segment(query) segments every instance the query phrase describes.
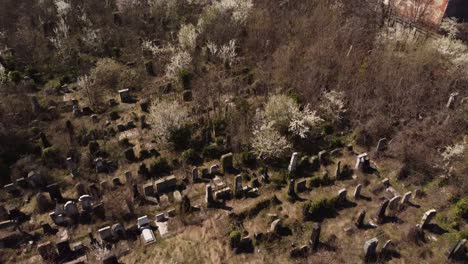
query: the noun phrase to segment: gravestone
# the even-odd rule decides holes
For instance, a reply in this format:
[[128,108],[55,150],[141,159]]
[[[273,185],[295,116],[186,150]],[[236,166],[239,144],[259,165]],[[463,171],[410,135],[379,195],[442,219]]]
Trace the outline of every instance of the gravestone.
[[389,187],[390,186],[390,182],[388,178],[386,178],[382,180],[381,183],[384,187]]
[[356,200],[360,198],[361,197],[361,193],[362,185],[360,184],[358,184],[355,189],[354,193],[354,197]]
[[143,186],[143,190],[144,196],[154,196],[154,187],[152,183],[148,183],[144,185]]
[[392,246],[392,242],[391,240],[387,240],[383,246],[382,246],[381,250],[380,255],[385,258],[390,252],[390,250]]
[[370,167],[370,161],[367,153],[363,153],[363,154],[358,155],[356,161],[355,169],[358,170],[366,172]]
[[341,161],[339,161],[338,160],[337,165],[335,172],[335,179],[338,180],[341,178]]
[[148,168],[147,167],[145,163],[141,163],[138,170],[138,175],[141,177],[145,178],[149,177],[150,173]]
[[88,211],[92,210],[93,206],[93,198],[89,195],[83,195],[79,197],[79,201],[83,210]]
[[367,240],[364,245],[364,259],[365,263],[373,263],[376,258],[376,251],[378,243],[378,239],[376,238],[372,238],[374,239]]
[[212,165],[210,168],[210,173],[211,175],[215,175],[219,173],[219,166],[217,165]]
[[395,213],[399,206],[400,200],[401,202],[401,198],[400,196],[396,196],[392,198],[389,202],[388,208],[392,214],[392,216],[396,214]]
[[98,233],[102,241],[111,241],[113,238],[112,233],[111,226],[107,226],[98,230]]
[[11,194],[15,194],[19,192],[18,186],[13,183],[11,183],[9,184],[4,185],[4,190],[9,193]]
[[338,204],[342,205],[343,204],[347,201],[347,190],[344,188],[338,191]]
[[56,244],[56,245],[58,252],[59,256],[62,257],[68,257],[72,252],[70,246],[69,240],[68,239],[64,239],[60,241]]
[[320,164],[326,164],[328,160],[328,155],[329,155],[327,151],[325,150],[323,150],[318,153],[318,157]]
[[121,102],[124,103],[129,103],[131,102],[131,98],[129,89],[123,89],[118,91],[120,98]]
[[292,196],[296,195],[295,190],[295,179],[291,179],[289,180],[288,191],[288,195],[290,196]]
[[30,171],[27,176],[27,179],[30,186],[34,188],[39,188],[43,187],[43,184],[44,182],[42,177],[41,174],[38,173],[34,171]]
[[389,141],[385,138],[381,138],[378,142],[376,149],[376,152],[381,152],[385,150],[386,150],[388,142]]
[[232,170],[233,168],[233,155],[232,153],[229,153],[222,155],[220,160],[223,172],[224,173],[226,173]]
[[91,155],[93,155],[100,150],[100,147],[98,142],[96,141],[90,141],[88,144],[88,148]]
[[421,221],[421,225],[420,223],[421,228],[426,228],[430,223],[435,216],[437,212],[435,209],[431,209],[426,212],[425,213],[422,218]]
[[22,178],[18,178],[16,181],[16,185],[19,186],[19,187],[24,189],[29,187],[28,181],[23,177]]
[[451,247],[447,253],[447,258],[450,260],[462,260],[463,256],[464,257],[466,249],[465,250],[465,245],[467,241],[467,239],[462,239],[458,241],[457,242],[457,243]]
[[73,219],[79,215],[79,211],[76,203],[72,201],[67,201],[64,206],[64,210],[66,215]]
[[193,98],[192,91],[190,90],[184,90],[182,95],[184,103],[185,102],[189,102],[193,100]]
[[410,201],[412,192],[410,191],[406,193],[405,193],[402,199],[401,200],[401,205],[404,205],[409,203]]
[[242,182],[242,175],[238,175],[235,177],[234,190],[234,194],[236,198],[240,198],[242,195],[242,187],[243,189]]
[[53,263],[57,257],[58,255],[55,244],[49,241],[39,244],[38,243],[37,250],[42,259],[46,262],[48,262]]
[[209,172],[208,168],[202,168],[201,171],[203,179],[204,178],[208,176],[209,176]]
[[192,170],[192,180],[193,182],[197,182],[199,179],[199,172],[197,167],[194,167]]
[[161,194],[168,191],[171,191],[176,187],[177,181],[176,177],[173,175],[171,175],[158,180],[154,182],[155,190],[156,188],[156,193]]
[[208,207],[212,205],[214,201],[213,198],[213,193],[211,185],[207,184],[205,188],[205,202],[206,202]]
[[94,183],[89,185],[89,191],[91,196],[97,198],[101,197],[101,191],[99,187]]
[[131,147],[129,148],[127,148],[124,152],[125,158],[129,161],[131,162],[136,160],[135,154],[133,148]]
[[111,231],[114,238],[115,239],[125,239],[126,237],[126,233],[125,229],[121,224],[117,223],[117,224],[112,225]]
[[310,239],[311,250],[316,251],[317,250],[320,243],[320,241],[321,225],[318,223],[314,223],[313,228],[312,226],[312,231]]
[[299,153],[298,152],[294,152],[291,157],[290,162],[288,167],[288,171],[291,173],[295,171],[297,166],[297,162],[299,157]]
[[47,148],[51,147],[51,145],[46,136],[43,132],[40,132],[39,136],[41,141],[42,146],[44,149]]
[[61,201],[63,198],[58,183],[55,183],[48,185],[46,188],[52,200]]
[[47,211],[50,207],[51,205],[48,198],[47,197],[44,193],[38,193],[36,196],[36,201],[37,207],[39,211],[39,212],[43,212]]
[[448,102],[447,100],[446,108],[453,109],[453,104],[454,106],[455,99],[458,94],[459,93],[451,93]]
[[180,191],[177,190],[173,192],[173,195],[175,202],[181,202],[182,200],[182,196],[180,192]]
[[366,211],[364,210],[362,210],[358,215],[356,220],[355,222],[355,226],[359,228],[362,228],[364,225],[364,220],[366,215]]
[[389,202],[390,201],[386,199],[380,206],[377,213],[377,223],[381,224],[382,223],[385,221],[386,215],[386,210],[388,206]]
[[112,179],[112,183],[114,187],[118,187],[123,185],[119,177],[115,177]]
[[282,223],[281,219],[277,219],[273,221],[270,225],[270,232],[273,233],[277,234],[281,231],[282,227]]
[[127,185],[131,185],[133,182],[133,176],[131,172],[129,171],[127,171],[124,173],[126,182]]
[[302,179],[302,180],[297,181],[296,186],[296,192],[301,193],[301,192],[305,192],[307,189],[306,184],[307,186],[307,181],[306,179]]
[[147,61],[144,63],[146,71],[148,75],[153,76],[155,75],[153,67],[153,62],[151,61]]

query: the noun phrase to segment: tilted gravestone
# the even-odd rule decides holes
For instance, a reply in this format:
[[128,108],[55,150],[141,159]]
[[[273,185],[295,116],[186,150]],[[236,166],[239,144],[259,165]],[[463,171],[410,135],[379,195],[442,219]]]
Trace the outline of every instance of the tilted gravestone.
[[376,238],[372,238],[374,239],[367,240],[364,245],[364,259],[365,263],[372,263],[376,258],[376,252],[378,243],[378,239]]
[[366,215],[366,211],[364,210],[362,210],[358,215],[356,220],[355,223],[356,227],[361,228],[364,226],[364,220]]
[[354,197],[355,199],[359,199],[361,197],[361,193],[362,185],[360,184],[358,184],[355,189],[354,193]]
[[421,220],[421,225],[420,223],[421,228],[427,228],[430,223],[437,213],[438,212],[434,209],[433,209],[426,211]]
[[386,217],[386,210],[388,206],[389,202],[389,200],[385,200],[380,206],[377,213],[377,223],[381,224],[382,223],[385,221]]
[[232,153],[228,153],[223,155],[222,155],[220,160],[223,172],[224,173],[226,173],[233,169],[233,155]]
[[316,251],[318,248],[320,241],[320,239],[321,227],[319,223],[315,223],[312,228],[312,231],[310,241],[311,249],[314,251]]

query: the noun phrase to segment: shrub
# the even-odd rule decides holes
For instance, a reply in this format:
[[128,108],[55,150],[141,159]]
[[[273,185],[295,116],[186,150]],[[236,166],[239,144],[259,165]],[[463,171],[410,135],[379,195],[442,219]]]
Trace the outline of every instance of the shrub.
[[178,73],[179,75],[179,81],[182,86],[183,90],[189,90],[191,87],[191,81],[193,77],[192,73],[189,71],[185,69],[183,69]]
[[468,220],[468,198],[464,198],[466,199],[461,199],[461,200],[457,202],[456,207],[456,215],[466,220]]
[[241,163],[246,166],[251,166],[255,165],[256,162],[256,158],[255,154],[247,150],[244,150],[241,154]]
[[328,217],[334,215],[336,212],[336,205],[337,199],[338,198],[335,197],[331,198],[322,198],[312,201],[304,206],[303,209],[303,215],[304,219],[309,219],[321,217]]
[[189,164],[193,164],[199,161],[199,157],[197,153],[194,149],[187,149],[189,150],[185,150],[182,154],[182,157],[183,161]]
[[171,169],[166,159],[162,157],[158,157],[151,163],[150,168],[151,173],[155,175],[158,174],[168,173],[170,170]]
[[204,158],[210,159],[214,159],[220,156],[221,154],[221,152],[219,146],[215,143],[211,143],[213,144],[210,144],[204,148],[202,154]]
[[123,65],[112,59],[108,58],[104,58],[99,60],[96,64],[95,68],[91,69],[91,77],[94,81],[94,84],[105,89],[117,91],[118,90],[131,87],[138,87],[139,79],[137,73],[133,70]]
[[330,148],[334,149],[337,148],[343,147],[344,144],[343,143],[341,139],[342,138],[337,137],[333,137],[330,142]]
[[10,71],[8,74],[8,80],[14,83],[19,83],[20,79],[21,81],[21,76],[20,72],[16,71]]
[[174,148],[177,150],[185,149],[189,146],[191,137],[191,129],[188,127],[183,127],[181,128],[175,129],[171,131],[169,131],[169,142],[173,144]]
[[231,248],[235,248],[239,247],[241,239],[241,233],[238,231],[232,231],[229,235],[229,243]]
[[48,165],[52,165],[58,163],[59,159],[59,153],[58,149],[52,146],[53,147],[44,148],[42,151],[42,155],[41,157],[44,163]]
[[51,79],[53,80],[49,80],[45,85],[44,88],[46,91],[55,92],[59,89],[61,85],[59,80],[57,79]]

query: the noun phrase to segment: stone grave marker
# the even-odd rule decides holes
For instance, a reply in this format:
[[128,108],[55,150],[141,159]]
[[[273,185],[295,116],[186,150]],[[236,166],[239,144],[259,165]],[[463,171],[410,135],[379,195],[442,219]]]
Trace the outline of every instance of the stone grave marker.
[[360,184],[358,184],[355,189],[354,194],[354,198],[357,199],[355,200],[360,199],[361,195],[361,193],[362,185]]
[[297,166],[297,162],[299,157],[299,153],[298,152],[294,152],[291,157],[290,162],[288,167],[288,171],[291,173],[295,171]]
[[426,211],[421,220],[421,228],[426,228],[430,223],[437,213],[438,212],[434,209],[433,209]]
[[364,226],[364,220],[366,215],[366,211],[364,210],[362,210],[358,215],[356,220],[355,223],[356,227],[361,228]]
[[224,173],[226,173],[232,170],[233,168],[233,155],[232,153],[229,153],[222,155],[220,160],[223,172]]
[[319,223],[314,223],[312,230],[310,241],[311,248],[314,252],[315,251],[317,250],[320,243],[320,239],[321,227]]
[[364,259],[365,263],[372,263],[376,258],[376,252],[378,243],[378,239],[376,238],[372,238],[374,239],[367,240],[364,245]]
[[377,213],[377,223],[381,224],[382,223],[383,223],[386,217],[386,210],[388,206],[389,202],[390,201],[386,199],[380,206]]

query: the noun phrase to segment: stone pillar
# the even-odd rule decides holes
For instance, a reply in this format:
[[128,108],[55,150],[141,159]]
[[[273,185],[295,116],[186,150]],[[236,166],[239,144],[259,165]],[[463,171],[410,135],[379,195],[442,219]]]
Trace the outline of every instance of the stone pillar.
[[298,152],[294,152],[291,157],[290,162],[288,167],[288,171],[291,173],[293,173],[296,169],[297,163],[298,157],[299,159],[299,154]]
[[43,148],[47,148],[52,146],[51,145],[46,136],[43,132],[40,132],[39,136],[40,136],[41,143]]
[[336,180],[340,180],[341,176],[341,161],[339,161],[338,160],[336,169],[335,174],[335,178]]
[[221,159],[220,159],[223,172],[224,173],[226,173],[233,169],[233,155],[232,153],[228,153],[226,154],[221,156]]

